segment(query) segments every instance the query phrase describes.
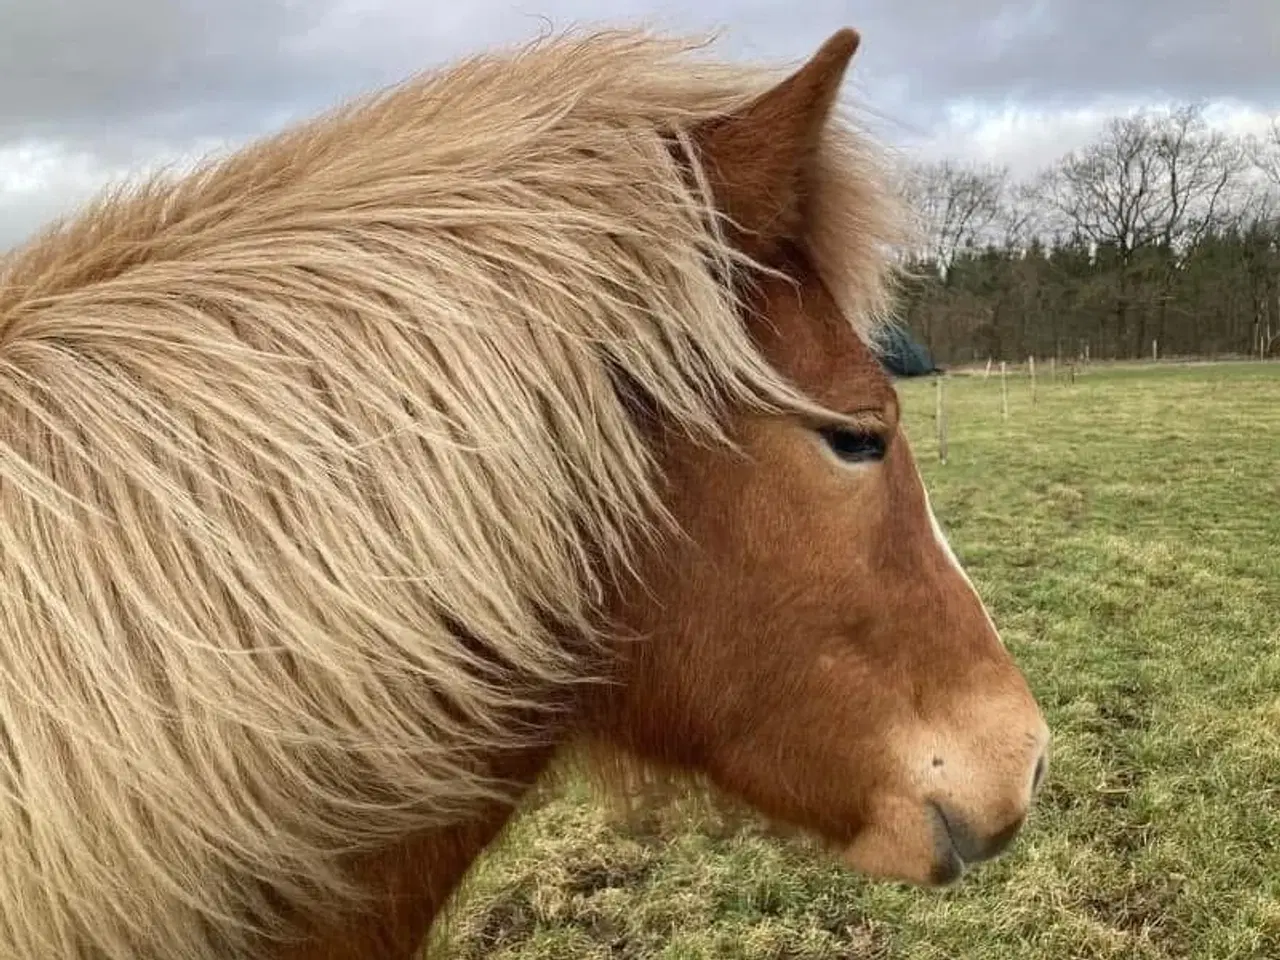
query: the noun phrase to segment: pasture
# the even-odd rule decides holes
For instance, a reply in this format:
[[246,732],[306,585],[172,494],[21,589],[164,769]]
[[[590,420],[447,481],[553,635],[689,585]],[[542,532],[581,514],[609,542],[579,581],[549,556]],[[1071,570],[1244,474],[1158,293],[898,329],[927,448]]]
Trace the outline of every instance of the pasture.
[[949,462],[941,466],[935,453],[933,381],[899,384],[910,436],[938,514],[1045,710],[1056,736],[1049,783],[1013,852],[942,893],[872,884],[812,858],[803,846],[681,801],[628,820],[609,814],[577,783],[518,821],[504,846],[482,864],[456,908],[443,955],[501,960],[637,958],[815,960],[974,958],[1272,958],[1280,956],[1280,364],[1240,363],[1090,369],[1071,387],[1041,375],[1034,406],[1025,380],[1010,375],[1008,421],[1002,419],[998,375],[948,377]]

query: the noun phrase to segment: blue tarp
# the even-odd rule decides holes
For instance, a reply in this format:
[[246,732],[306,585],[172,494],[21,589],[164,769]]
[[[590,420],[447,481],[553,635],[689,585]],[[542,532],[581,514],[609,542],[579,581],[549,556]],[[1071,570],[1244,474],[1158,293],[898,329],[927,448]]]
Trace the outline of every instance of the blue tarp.
[[887,325],[878,336],[879,360],[888,372],[897,377],[910,377],[927,375],[940,372],[927,348],[914,339],[905,328],[895,325]]

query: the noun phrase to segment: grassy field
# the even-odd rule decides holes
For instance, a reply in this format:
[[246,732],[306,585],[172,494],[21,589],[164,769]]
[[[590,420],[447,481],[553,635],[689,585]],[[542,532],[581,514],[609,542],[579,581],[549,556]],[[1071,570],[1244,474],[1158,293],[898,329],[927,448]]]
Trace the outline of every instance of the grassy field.
[[1041,379],[1034,406],[1025,380],[1010,378],[1010,419],[1001,418],[998,376],[948,379],[949,463],[936,462],[933,383],[903,384],[909,431],[940,517],[1045,708],[1056,737],[1050,784],[1020,841],[1008,857],[941,894],[866,882],[767,834],[679,805],[631,826],[612,819],[576,786],[522,819],[503,848],[483,864],[458,908],[446,955],[499,960],[582,958],[849,960],[856,958],[1280,958],[1280,364],[1095,369],[1070,386]]

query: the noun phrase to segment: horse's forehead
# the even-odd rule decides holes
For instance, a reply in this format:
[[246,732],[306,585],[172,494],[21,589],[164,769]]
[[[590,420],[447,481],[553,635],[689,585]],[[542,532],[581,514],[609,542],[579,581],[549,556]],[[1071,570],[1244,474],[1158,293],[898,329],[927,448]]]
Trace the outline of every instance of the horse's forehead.
[[802,269],[795,274],[797,282],[772,281],[763,286],[763,308],[767,319],[762,347],[768,358],[785,376],[824,405],[836,410],[847,411],[894,407],[897,399],[892,383],[870,347],[861,339],[823,283],[810,270]]

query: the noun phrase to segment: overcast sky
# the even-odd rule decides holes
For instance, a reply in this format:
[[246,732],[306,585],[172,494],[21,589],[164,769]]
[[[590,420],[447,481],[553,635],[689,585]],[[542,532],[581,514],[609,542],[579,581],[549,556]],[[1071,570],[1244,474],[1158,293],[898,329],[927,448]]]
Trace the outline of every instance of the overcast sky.
[[881,136],[916,153],[1008,163],[1017,174],[1031,171],[1091,137],[1108,115],[1148,104],[1203,99],[1213,122],[1236,133],[1260,130],[1280,109],[1280,0],[599,0],[149,0],[0,0],[0,251],[91,196],[107,182],[131,173],[229,147],[352,95],[462,54],[585,23],[642,23],[679,30],[720,30],[720,48],[728,55],[800,60],[841,25],[856,26],[864,38],[850,80],[848,93],[877,116]]

